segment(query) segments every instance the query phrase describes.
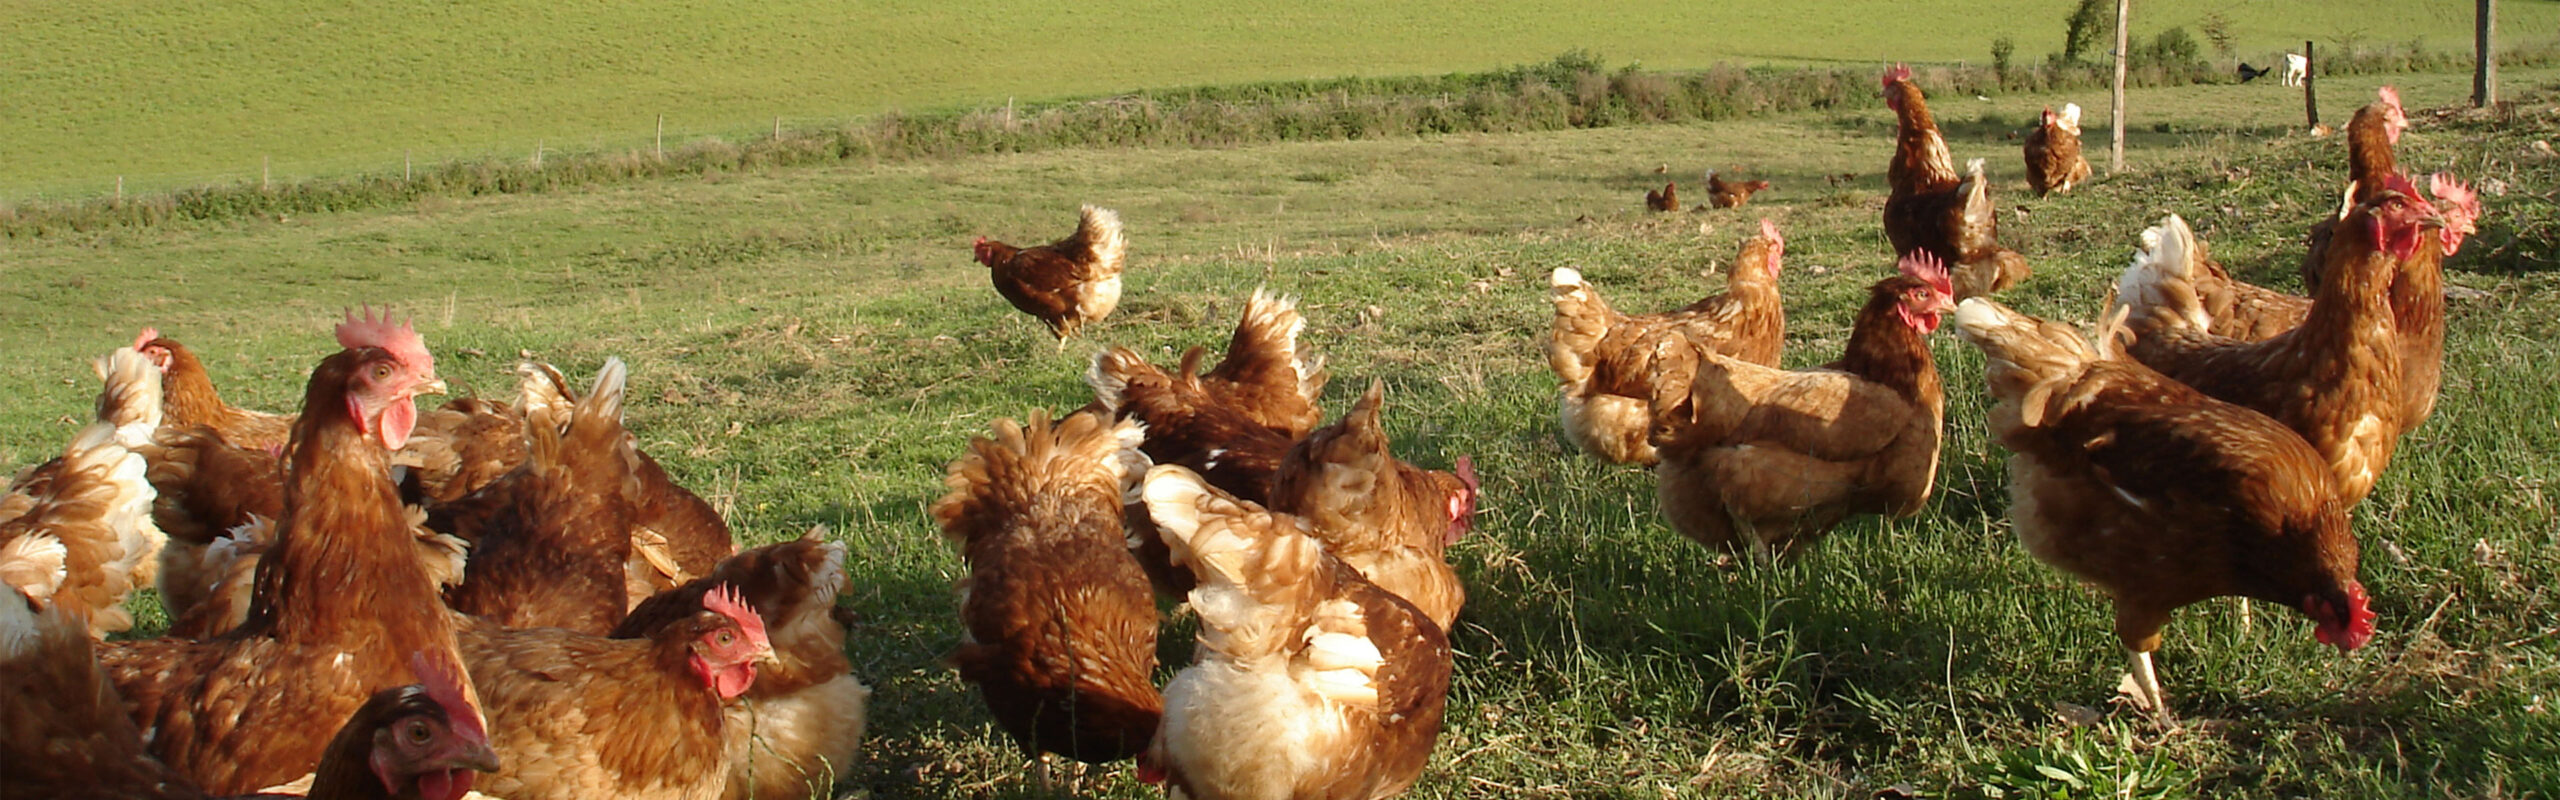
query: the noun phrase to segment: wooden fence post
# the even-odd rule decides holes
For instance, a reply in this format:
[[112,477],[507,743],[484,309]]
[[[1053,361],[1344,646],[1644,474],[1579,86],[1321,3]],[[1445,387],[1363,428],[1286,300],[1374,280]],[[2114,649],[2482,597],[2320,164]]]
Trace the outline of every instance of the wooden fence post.
[[2305,40],[2303,54],[2305,65],[2302,86],[2305,97],[2306,119],[2306,130],[2315,129],[2320,126],[2314,83],[2317,72],[2313,41]]
[[2124,169],[2125,104],[2125,87],[2129,55],[2129,0],[2118,0],[2114,57],[2115,61],[2111,105],[2112,119],[2111,123],[2110,174],[2121,173]]
[[413,151],[404,150],[404,168],[403,177],[404,183],[411,181],[413,173]]
[[653,149],[656,158],[663,160],[663,140],[664,114],[657,115],[656,130]]
[[2495,8],[2494,0],[2477,0],[2475,41],[2476,45],[2476,58],[2473,99],[2475,107],[2488,107],[2496,102],[2497,67],[2494,46]]
[[266,191],[271,189],[271,156],[262,156],[262,163],[261,186],[262,191]]

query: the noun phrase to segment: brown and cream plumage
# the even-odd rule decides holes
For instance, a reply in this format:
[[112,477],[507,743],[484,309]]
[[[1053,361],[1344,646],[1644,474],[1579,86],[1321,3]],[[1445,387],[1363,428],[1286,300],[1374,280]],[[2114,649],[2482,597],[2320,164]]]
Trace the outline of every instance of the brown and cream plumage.
[[1083,327],[1107,317],[1119,300],[1127,246],[1118,214],[1110,210],[1086,204],[1081,208],[1078,228],[1069,236],[1054,243],[1022,249],[980,236],[974,244],[975,260],[990,268],[990,277],[1000,294],[1018,309],[1039,319],[1061,343]]
[[453,628],[415,554],[415,541],[388,476],[389,456],[415,425],[414,395],[443,390],[430,356],[414,331],[386,319],[353,316],[337,330],[343,349],[314,369],[286,453],[288,478],[275,551],[262,564],[246,622],[209,642],[167,639],[109,643],[100,657],[157,757],[213,793],[239,793],[274,785],[311,771],[327,742],[329,730],[312,726],[312,719],[343,720],[374,691],[417,681],[405,657],[418,651],[451,651]]
[[1398,795],[1420,777],[1440,732],[1452,673],[1452,655],[1445,633],[1421,609],[1377,585],[1329,552],[1304,521],[1228,497],[1178,465],[1151,469],[1142,494],[1158,528],[1184,564],[1201,576],[1189,599],[1200,618],[1198,658],[1166,684],[1164,720],[1141,762],[1142,777],[1166,783],[1172,796],[1224,798],[1325,798],[1367,800]]
[[1784,309],[1778,286],[1785,243],[1773,222],[1763,219],[1758,236],[1745,242],[1727,270],[1726,291],[1672,311],[1631,316],[1616,312],[1574,268],[1557,268],[1551,276],[1550,301],[1556,310],[1545,352],[1559,382],[1559,418],[1567,437],[1589,454],[1617,463],[1652,464],[1658,459],[1649,440],[1654,414],[1650,377],[1659,370],[1654,361],[1673,339],[1760,366],[1777,366],[1784,339]]
[[1658,499],[1673,529],[1708,546],[1763,555],[1794,555],[1851,514],[1906,516],[1917,512],[1931,494],[1942,435],[1943,391],[1926,339],[1952,302],[1946,269],[1922,251],[1901,260],[1902,274],[1875,283],[1855,321],[1843,358],[1816,370],[1783,371],[1708,353],[1662,358],[1663,371],[1655,380]]
[[973,439],[968,453],[951,464],[944,484],[951,490],[930,508],[948,538],[959,546],[970,573],[958,584],[964,639],[951,658],[962,678],[978,686],[998,724],[1033,758],[1049,752],[1092,764],[1131,757],[1144,748],[1164,707],[1153,683],[1159,618],[1144,574],[1126,547],[1123,503],[1147,465],[1138,424],[1085,411],[1052,424],[1044,412],[1034,412],[1027,427],[1000,419],[991,438]]
[[2093,346],[2069,326],[2025,316],[1986,300],[1972,299],[1959,306],[1953,319],[1961,335],[1986,354],[1986,379],[1997,404],[1991,411],[1992,434],[2015,454],[2008,461],[2012,517],[2021,544],[2037,559],[2097,585],[2115,604],[2115,631],[2130,656],[2139,698],[2156,709],[2166,708],[2151,660],[2173,609],[2216,597],[2239,596],[2299,609],[2316,623],[2317,639],[2349,651],[2371,639],[2374,616],[2356,576],[2359,552],[2337,482],[2322,456],[2284,425],[2260,413],[2210,397],[2113,350],[2120,338],[2110,331],[2106,348]]

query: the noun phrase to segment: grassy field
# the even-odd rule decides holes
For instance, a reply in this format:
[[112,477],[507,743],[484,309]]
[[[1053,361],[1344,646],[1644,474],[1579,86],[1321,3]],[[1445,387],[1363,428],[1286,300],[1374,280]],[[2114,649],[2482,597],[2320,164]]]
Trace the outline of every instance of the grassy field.
[[[1788,232],[1789,365],[1834,358],[1861,288],[1889,269],[1877,217],[1891,121],[1881,108],[1731,123],[1208,150],[1077,151],[721,175],[548,195],[429,201],[387,211],[128,229],[9,246],[0,316],[0,468],[17,469],[59,448],[95,393],[82,362],[151,323],[199,348],[234,403],[277,410],[290,403],[341,305],[388,301],[415,315],[459,393],[502,393],[519,353],[585,373],[616,354],[633,365],[631,424],[649,449],[759,542],[825,523],[853,547],[857,669],[876,687],[870,740],[849,781],[875,798],[1023,794],[1020,759],[940,659],[958,637],[948,586],[961,567],[924,514],[947,462],[993,419],[1083,404],[1084,341],[1064,353],[990,291],[964,248],[974,234],[1042,240],[1064,232],[1080,200],[1115,206],[1130,223],[1133,256],[1123,308],[1091,338],[1162,353],[1221,342],[1244,296],[1259,284],[1305,297],[1311,344],[1331,356],[1336,409],[1372,377],[1386,377],[1400,455],[1430,466],[1474,454],[1489,503],[1475,534],[1452,551],[1472,599],[1452,638],[1460,656],[1447,733],[1416,796],[1865,797],[1899,784],[1928,796],[2089,797],[2550,797],[2560,793],[2559,594],[2544,579],[2560,570],[2560,404],[2546,373],[2560,353],[2560,277],[2555,272],[2560,121],[2547,94],[2510,121],[2422,120],[2403,143],[2403,165],[2496,180],[2482,234],[2450,266],[2449,281],[2489,293],[2453,310],[2443,402],[2356,516],[2383,634],[2341,659],[2292,614],[2262,607],[2246,629],[2228,601],[2188,609],[2171,628],[2162,673],[2184,724],[2165,729],[2107,703],[2122,664],[2101,598],[2025,556],[2007,530],[2001,452],[1985,439],[1979,356],[1947,335],[1934,343],[1950,391],[1941,494],[1915,519],[1850,521],[1800,564],[1772,570],[1732,569],[1662,526],[1647,473],[1581,458],[1556,436],[1552,382],[1535,347],[1547,324],[1546,271],[1578,267],[1624,309],[1690,301],[1764,214]],[[2344,149],[2288,133],[2299,110],[2248,87],[2191,87],[2136,95],[2161,121],[2133,137],[2135,172],[2050,201],[2026,198],[2011,131],[2051,97],[1939,100],[1958,157],[1986,157],[2007,183],[2005,233],[2039,271],[2008,300],[2032,313],[2085,321],[2140,230],[2166,211],[2182,212],[2244,278],[2289,286],[2296,236],[2334,200]],[[1682,177],[1733,165],[1779,183],[1747,212],[1647,216],[1637,201],[1662,162]],[[2447,104],[2465,91],[2459,75],[2401,78],[2412,107]],[[1122,769],[1101,770],[1087,788],[1110,797],[1153,797]],[[1186,622],[1167,631],[1166,662],[1187,660]],[[2065,722],[2064,703],[2099,709],[2096,723]],[[2371,84],[2339,80],[2326,91],[2368,97]]]
[[[982,0],[762,4],[751,14],[700,0],[633,5],[520,1],[351,7],[303,0],[256,0],[202,6],[121,0],[72,4],[0,0],[0,27],[25,46],[0,49],[0,106],[25,110],[0,116],[0,200],[108,195],[121,175],[132,193],[218,183],[398,170],[404,161],[531,154],[539,147],[585,149],[647,145],[660,114],[677,141],[713,134],[737,137],[768,129],[777,117],[801,126],[893,109],[971,107],[1181,85],[1482,70],[1542,60],[1577,47],[1662,70],[1740,63],[1986,62],[1995,37],[2014,37],[2022,62],[2059,50],[2069,0],[1969,0],[1916,15],[1909,4],[1867,0],[1772,4],[1646,2],[1595,9],[1525,2],[1134,3],[1097,7]],[[2134,25],[2138,37],[2223,14],[2241,57],[2261,63],[2308,38],[2329,46],[2423,42],[2442,50],[2468,47],[2470,7],[2452,3],[2328,2],[2315,15],[2278,0],[2167,0],[2145,3]],[[2510,44],[2547,42],[2560,25],[2560,2],[2509,0],[2501,11]]]

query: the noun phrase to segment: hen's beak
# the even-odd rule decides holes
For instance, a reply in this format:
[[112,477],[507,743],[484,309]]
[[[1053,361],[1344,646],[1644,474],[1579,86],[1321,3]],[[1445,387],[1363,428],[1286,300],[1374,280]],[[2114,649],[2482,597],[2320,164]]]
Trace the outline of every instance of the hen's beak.
[[499,758],[489,746],[480,742],[466,742],[447,758],[447,764],[454,768],[463,768],[488,773],[495,773],[501,770],[501,763]]
[[448,394],[448,387],[445,381],[437,377],[419,385],[413,394],[420,395],[436,395],[440,396]]

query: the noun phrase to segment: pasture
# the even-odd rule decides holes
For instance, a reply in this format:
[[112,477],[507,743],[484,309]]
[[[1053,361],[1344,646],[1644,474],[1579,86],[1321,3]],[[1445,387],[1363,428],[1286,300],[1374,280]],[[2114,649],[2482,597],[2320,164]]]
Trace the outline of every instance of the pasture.
[[[524,0],[359,8],[307,0],[260,0],[199,6],[122,0],[71,4],[0,0],[0,24],[15,46],[0,49],[0,138],[0,201],[111,195],[121,175],[129,192],[382,171],[457,158],[648,146],[663,114],[672,144],[702,136],[747,137],[783,123],[815,127],[881,111],[985,107],[1173,86],[1484,70],[1541,61],[1575,47],[1651,69],[1698,69],[1720,63],[1859,64],[1893,61],[1986,63],[1996,37],[2014,38],[2022,64],[2059,50],[2070,1],[1973,0],[1916,7],[1878,0],[1822,0],[1783,4],[1643,2],[1590,9],[1548,3],[1426,0],[1383,7],[1357,2],[1132,3],[1100,8],[995,0],[792,3],[743,15],[730,5],[692,1],[622,5]],[[2208,13],[2227,19],[2237,57],[2264,65],[2277,52],[2312,39],[2327,47],[2421,44],[2444,51],[2470,46],[2470,7],[2451,3],[2325,2],[2314,12],[2283,0],[2164,0],[2143,5],[2133,30],[2142,40],[2175,25],[2198,37]],[[2534,0],[2503,5],[2508,45],[2547,44],[2560,25],[2560,4]]]
[[[948,461],[992,420],[1089,400],[1079,376],[1095,343],[1128,344],[1167,360],[1186,345],[1219,345],[1254,286],[1303,296],[1310,344],[1330,356],[1332,410],[1383,376],[1400,456],[1430,466],[1473,454],[1488,502],[1475,533],[1451,551],[1473,599],[1453,634],[1458,675],[1445,733],[1416,796],[1749,797],[1868,798],[1897,785],[1927,797],[2547,797],[2560,792],[2560,594],[2545,579],[2560,570],[2560,403],[2547,370],[2560,356],[2554,97],[2548,87],[2510,119],[2421,120],[2401,145],[2405,170],[2453,169],[2487,186],[2483,233],[2448,265],[2448,281],[2487,293],[2452,308],[2443,401],[2355,516],[2382,634],[2350,658],[2317,644],[2296,614],[2260,607],[2245,626],[2230,600],[2188,608],[2170,628],[2161,670],[2183,724],[2166,729],[2108,702],[2122,663],[2101,597],[2023,554],[2008,531],[2001,451],[1986,440],[1979,354],[1943,332],[1933,343],[1948,386],[1948,438],[1937,495],[1917,518],[1851,520],[1800,563],[1771,570],[1725,565],[1661,524],[1649,474],[1583,458],[1557,437],[1553,385],[1535,346],[1548,325],[1547,270],[1574,265],[1622,309],[1658,309],[1697,298],[1762,215],[1787,232],[1788,366],[1836,358],[1857,299],[1890,265],[1877,219],[1893,123],[1882,107],[1714,124],[1188,150],[1084,150],[725,174],[536,196],[434,199],[387,210],[125,229],[8,244],[0,329],[0,469],[21,468],[60,447],[95,395],[84,361],[152,324],[197,348],[234,404],[281,411],[294,400],[340,306],[386,301],[415,316],[458,394],[504,394],[520,355],[589,375],[609,355],[632,364],[631,429],[756,543],[826,524],[852,547],[856,669],[876,688],[864,762],[848,766],[849,787],[877,798],[1024,794],[1020,759],[940,658],[958,638],[949,586],[961,566],[924,513]],[[2335,202],[2344,146],[2295,134],[2299,100],[2255,85],[2142,91],[2133,172],[2063,198],[2032,199],[2007,132],[2064,98],[2089,106],[2093,158],[2103,177],[2103,97],[1932,98],[1958,158],[1985,157],[2003,180],[2004,236],[2039,272],[2005,300],[2031,313],[2086,322],[2142,229],[2168,210],[2185,214],[2241,277],[2289,288],[2300,233]],[[1042,241],[1066,232],[1076,202],[1108,204],[1128,219],[1133,255],[1120,312],[1063,352],[990,290],[965,249],[972,235]],[[1712,166],[1770,178],[1778,187],[1742,211],[1645,215],[1638,200],[1664,163],[1685,183]],[[2413,109],[2454,104],[2468,89],[2465,75],[2396,76]],[[1106,797],[1156,797],[1123,767],[1095,771],[1085,786]],[[2369,97],[2374,79],[2323,83],[2336,109]],[[1165,661],[1178,666],[1190,649],[1187,622],[1167,631]],[[399,128],[393,119],[341,120],[357,139]],[[545,124],[584,125],[566,102],[544,110]]]

